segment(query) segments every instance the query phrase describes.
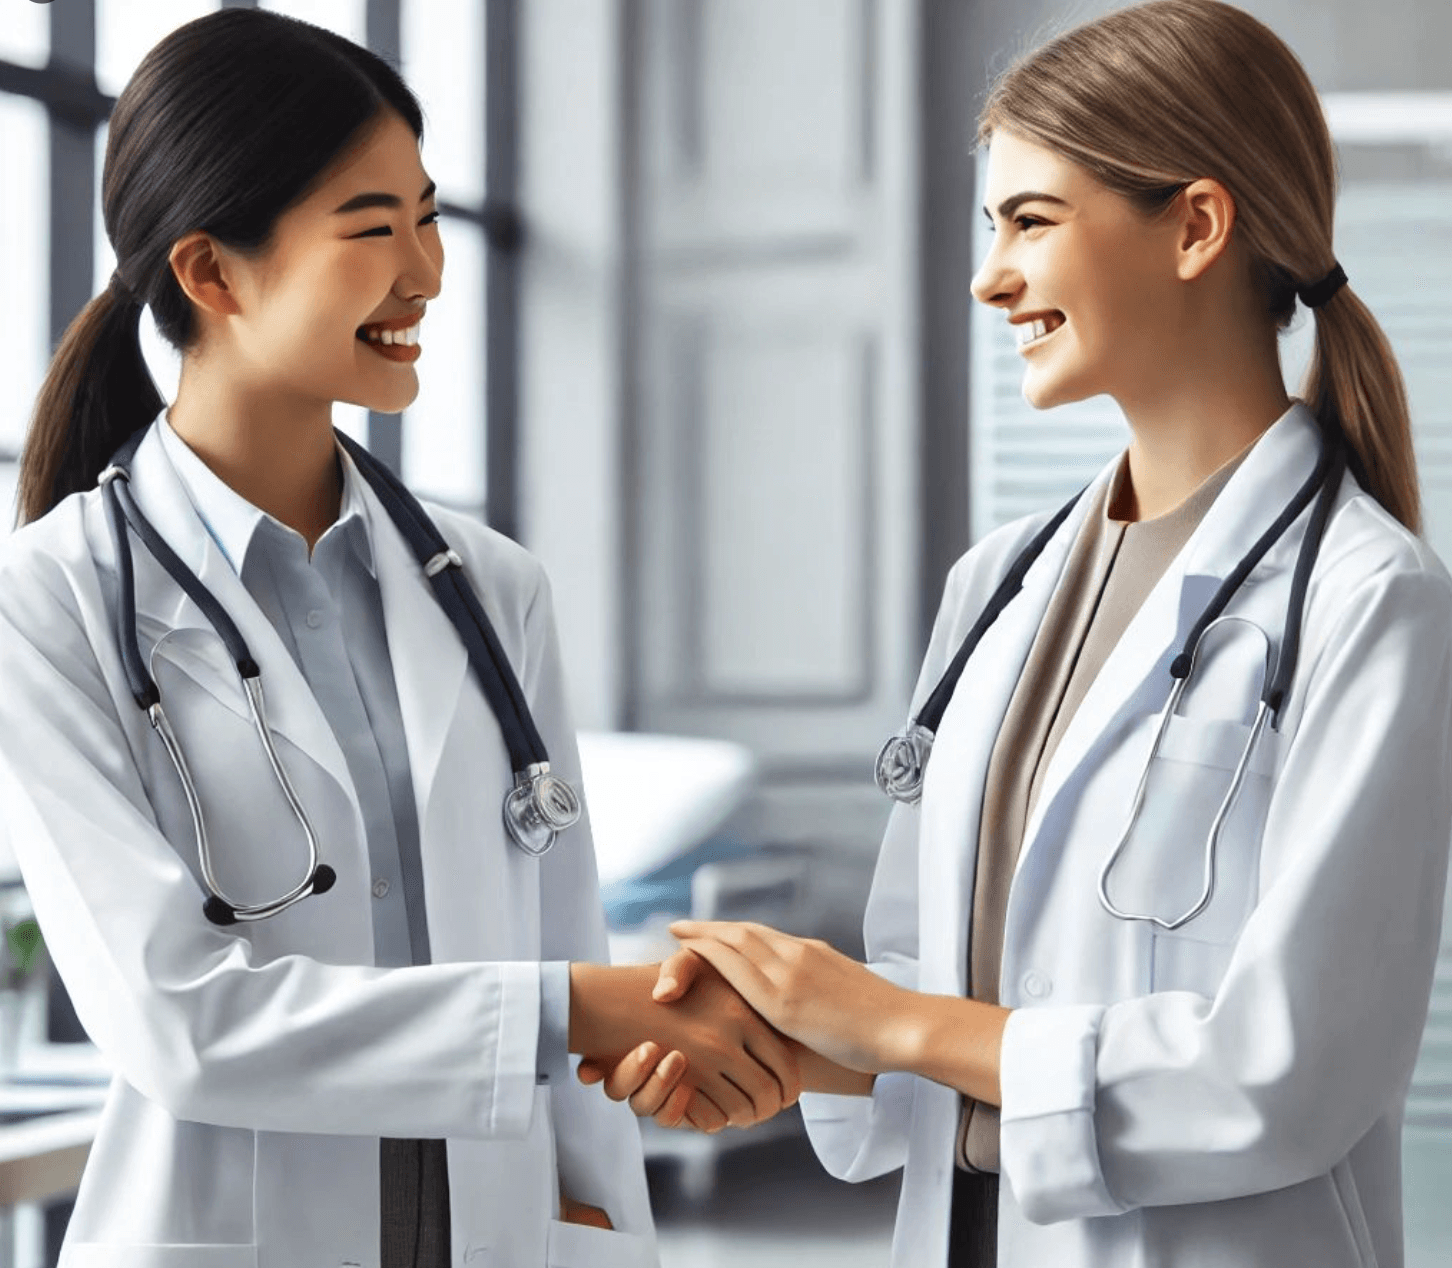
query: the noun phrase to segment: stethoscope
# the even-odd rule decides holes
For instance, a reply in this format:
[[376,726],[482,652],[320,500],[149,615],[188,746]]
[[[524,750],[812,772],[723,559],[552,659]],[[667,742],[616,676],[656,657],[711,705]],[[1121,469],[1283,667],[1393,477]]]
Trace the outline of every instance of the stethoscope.
[[[1255,747],[1267,725],[1276,726],[1296,669],[1307,587],[1327,521],[1345,469],[1346,453],[1339,434],[1322,435],[1318,463],[1292,499],[1226,578],[1195,623],[1169,669],[1173,682],[1131,805],[1128,821],[1098,874],[1098,896],[1103,907],[1113,918],[1145,921],[1166,930],[1176,930],[1203,912],[1212,898],[1215,880],[1215,858],[1221,833],[1241,793]],[[1142,809],[1151,768],[1198,660],[1202,640],[1212,628],[1231,622],[1250,626],[1265,640],[1266,652],[1257,711],[1225,795],[1212,822],[1204,851],[1202,889],[1194,905],[1174,919],[1119,909],[1109,895],[1109,876],[1125,851]],[[1083,490],[1062,507],[1017,556],[931,694],[906,729],[886,742],[877,759],[875,774],[879,787],[893,799],[910,804],[919,801],[934,737],[968,660],[981,639],[1022,586],[1026,573],[1082,496]],[[1268,633],[1245,618],[1221,614],[1254,567],[1314,498],[1315,504],[1296,558],[1280,654],[1275,658]]]
[[[193,823],[203,881],[208,893],[203,912],[216,925],[259,920],[279,914],[311,894],[325,894],[336,882],[336,871],[319,860],[318,837],[277,752],[267,720],[259,668],[235,623],[217,600],[139,510],[131,491],[129,466],[146,431],[142,428],[123,445],[99,479],[117,559],[119,590],[114,619],[117,642],[130,691],[160,737],[181,782]],[[227,898],[218,882],[201,802],[178,739],[163,709],[159,689],[141,654],[135,616],[135,579],[127,525],[183,591],[198,605],[236,663],[255,729],[278,785],[307,842],[308,872],[292,890],[268,903],[242,904]],[[357,443],[338,432],[337,441],[347,451],[415,555],[439,602],[465,645],[472,670],[500,726],[509,754],[515,782],[503,801],[503,821],[511,839],[530,856],[544,855],[560,833],[580,817],[580,800],[569,783],[551,772],[548,756],[522,690],[493,627],[464,573],[461,557],[451,549],[420,504],[397,477]]]

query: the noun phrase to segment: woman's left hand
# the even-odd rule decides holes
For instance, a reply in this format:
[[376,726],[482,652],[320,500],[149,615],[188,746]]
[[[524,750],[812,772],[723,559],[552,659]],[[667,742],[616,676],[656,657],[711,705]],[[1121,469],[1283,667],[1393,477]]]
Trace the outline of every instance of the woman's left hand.
[[895,1067],[895,1054],[915,1023],[910,994],[820,940],[799,938],[756,923],[682,921],[670,925],[682,946],[709,962],[764,1019],[781,1032],[840,1065],[869,1074]]

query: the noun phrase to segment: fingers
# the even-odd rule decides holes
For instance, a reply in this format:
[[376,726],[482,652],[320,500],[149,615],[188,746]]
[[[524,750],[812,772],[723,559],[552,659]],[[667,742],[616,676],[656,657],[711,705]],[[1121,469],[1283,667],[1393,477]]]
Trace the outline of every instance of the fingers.
[[684,1055],[677,1051],[672,1051],[663,1058],[642,1085],[630,1095],[630,1106],[638,1117],[654,1117],[660,1112],[677,1089],[687,1067],[687,1061]]
[[790,1045],[772,1030],[762,1025],[761,1032],[748,1038],[747,1051],[770,1075],[776,1082],[780,1095],[778,1110],[796,1104],[802,1091],[802,1081],[797,1058]]
[[593,1058],[581,1061],[577,1076],[581,1082],[588,1084],[603,1081],[605,1094],[615,1101],[624,1100],[639,1091],[654,1074],[661,1059],[660,1046],[653,1041],[644,1041],[624,1057],[612,1068]]
[[681,998],[688,992],[697,979],[704,963],[692,952],[683,948],[661,963],[658,979],[652,993],[653,1000],[662,1003],[672,1002]]
[[560,1198],[560,1222],[580,1224],[612,1231],[613,1226],[607,1214],[603,1209],[574,1200],[562,1192]]
[[687,1118],[687,1113],[697,1096],[695,1089],[679,1082],[676,1087],[669,1093],[664,1103],[653,1115],[654,1121],[659,1125],[666,1128],[678,1128]]
[[684,941],[683,945],[711,965],[748,1004],[769,1021],[775,1022],[773,1005],[776,999],[775,985],[758,965],[737,949],[711,937],[699,938],[692,937]]
[[727,1114],[704,1092],[697,1089],[689,1102],[685,1117],[690,1126],[706,1134],[715,1134],[729,1124]]
[[[725,1116],[727,1126],[748,1126],[759,1120],[753,1098],[741,1084],[750,1078],[745,1071],[734,1067],[728,1072],[716,1072],[702,1076],[698,1070],[698,1090],[705,1093]],[[744,1066],[755,1066],[754,1062],[747,1060],[737,1064]],[[775,1094],[774,1083],[770,1093]]]
[[671,934],[683,943],[692,938],[710,938],[742,949],[749,942],[776,949],[787,943],[801,941],[793,936],[755,922],[705,921],[683,919],[672,922],[669,927]]

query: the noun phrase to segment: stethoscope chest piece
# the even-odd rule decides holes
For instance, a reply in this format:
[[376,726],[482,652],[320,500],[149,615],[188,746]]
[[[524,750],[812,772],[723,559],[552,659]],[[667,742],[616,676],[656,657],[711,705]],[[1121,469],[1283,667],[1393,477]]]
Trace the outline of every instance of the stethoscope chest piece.
[[875,777],[878,787],[892,799],[907,804],[916,804],[921,798],[926,769],[935,736],[933,731],[914,721],[902,732],[892,737],[883,745],[876,762]]
[[558,834],[578,821],[581,811],[579,799],[568,782],[552,774],[548,762],[532,764],[525,771],[517,773],[515,786],[505,797],[503,812],[505,825],[513,841],[528,854],[539,858],[552,847]]

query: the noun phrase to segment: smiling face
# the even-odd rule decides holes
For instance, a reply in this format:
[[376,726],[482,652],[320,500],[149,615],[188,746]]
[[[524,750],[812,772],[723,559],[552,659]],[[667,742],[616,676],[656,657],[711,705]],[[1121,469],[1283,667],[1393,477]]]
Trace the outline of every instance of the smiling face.
[[1148,217],[1121,196],[1101,185],[1086,169],[1003,129],[994,132],[988,151],[985,209],[995,234],[992,249],[971,283],[977,300],[1006,311],[1026,366],[1023,393],[1031,405],[1041,409],[1106,393],[1125,403],[1152,392],[1175,358],[1168,355],[1184,288],[1176,268],[1181,226],[1176,216]]
[[443,261],[433,186],[422,166],[417,138],[402,117],[387,109],[358,145],[351,149],[303,200],[279,217],[266,250],[248,255],[223,249],[237,311],[226,316],[223,336],[246,379],[269,392],[316,405],[342,400],[381,412],[398,412],[412,402],[418,391],[419,324],[427,301],[439,294]]

